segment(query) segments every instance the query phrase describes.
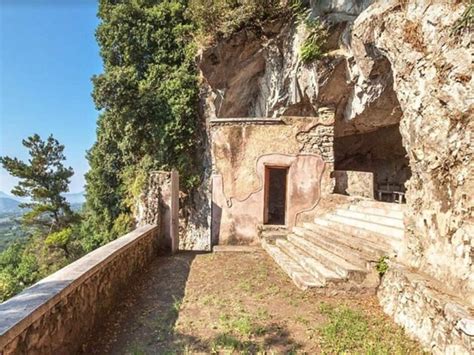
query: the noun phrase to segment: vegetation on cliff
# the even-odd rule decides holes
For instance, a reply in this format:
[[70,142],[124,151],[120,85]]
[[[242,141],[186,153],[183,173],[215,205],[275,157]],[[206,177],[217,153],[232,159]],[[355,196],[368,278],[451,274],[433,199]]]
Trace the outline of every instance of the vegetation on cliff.
[[[86,189],[87,201],[82,231],[85,249],[90,250],[111,240],[128,231],[134,225],[132,216],[135,203],[150,170],[178,168],[183,188],[189,190],[198,185],[201,173],[199,154],[200,128],[198,113],[198,99],[199,89],[195,58],[199,41],[204,37],[231,33],[244,25],[268,18],[290,7],[281,5],[280,0],[265,0],[257,2],[248,0],[189,0],[142,0],[128,1],[100,0],[98,16],[102,19],[96,34],[104,64],[104,73],[93,78],[94,87],[93,96],[95,104],[101,112],[97,126],[97,140],[87,155],[91,169],[86,176]],[[289,2],[300,4],[299,0]]]
[[195,49],[192,39],[193,25],[185,16],[187,1],[181,0],[157,1],[126,1],[100,0],[98,14],[101,21],[96,33],[104,64],[104,73],[93,78],[94,87],[93,98],[96,105],[101,112],[97,127],[97,140],[87,155],[91,169],[86,175],[87,187],[86,222],[83,226],[83,233],[86,239],[86,249],[90,250],[113,239],[127,231],[133,224],[132,217],[133,203],[147,172],[152,169],[169,169],[173,166],[179,170],[184,187],[189,189],[197,183],[199,178],[199,169],[195,159],[198,127],[197,111],[198,89],[194,59]]

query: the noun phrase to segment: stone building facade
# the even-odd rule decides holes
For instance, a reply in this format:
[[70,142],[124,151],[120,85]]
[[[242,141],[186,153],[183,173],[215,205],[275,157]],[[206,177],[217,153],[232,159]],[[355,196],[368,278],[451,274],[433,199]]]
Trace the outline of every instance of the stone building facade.
[[[333,190],[333,183],[330,175],[333,165],[333,127],[334,111],[322,108],[315,117],[280,117],[276,119],[216,119],[211,121],[212,158],[213,162],[212,189],[212,217],[211,232],[213,244],[253,244],[258,242],[258,226],[265,224],[274,224],[270,217],[272,206],[271,198],[280,192],[283,200],[282,220],[275,222],[289,228],[295,226],[299,215],[311,211],[324,193]],[[281,182],[271,183],[271,169],[284,170],[285,176]]]

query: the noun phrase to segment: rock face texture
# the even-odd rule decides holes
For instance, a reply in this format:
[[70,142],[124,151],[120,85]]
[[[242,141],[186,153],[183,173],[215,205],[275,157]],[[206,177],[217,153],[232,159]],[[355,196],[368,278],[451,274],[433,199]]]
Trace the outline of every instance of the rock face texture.
[[[247,27],[201,52],[198,65],[203,77],[203,103],[206,120],[233,117],[313,116],[322,107],[333,107],[335,111],[334,136],[335,167],[339,164],[338,157],[351,158],[352,143],[359,143],[361,136],[367,141],[386,143],[378,152],[387,152],[389,158],[382,165],[398,172],[406,190],[405,237],[396,261],[442,284],[447,293],[454,293],[464,300],[468,308],[474,306],[474,207],[472,195],[474,191],[473,150],[474,107],[472,29],[454,31],[466,7],[470,6],[468,1],[393,0],[375,1],[324,0],[310,2],[313,16],[318,16],[328,29],[330,35],[323,47],[325,54],[322,59],[305,64],[299,58],[299,50],[308,32],[303,22],[287,17],[273,19],[261,26]],[[372,166],[365,160],[358,167],[352,165],[350,169],[364,171]],[[398,140],[396,152],[389,144],[396,135]],[[418,289],[404,282],[400,281],[400,288]],[[359,155],[366,158],[369,154],[361,151]],[[395,281],[403,278],[392,278],[390,289]],[[408,318],[397,317],[402,324]],[[308,142],[312,147],[319,142]]]
[[474,304],[474,267],[472,257],[472,223],[474,181],[472,171],[472,150],[473,112],[472,49],[469,45],[469,33],[453,37],[452,30],[464,9],[463,5],[449,5],[443,2],[410,1],[403,5],[396,1],[378,2],[362,13],[355,22],[352,38],[352,46],[355,60],[362,74],[368,76],[374,65],[373,52],[383,53],[391,65],[394,78],[394,88],[403,112],[400,128],[404,146],[408,153],[412,176],[407,185],[408,210],[405,223],[407,225],[405,247],[401,260],[409,265],[420,269],[469,297],[469,301]]

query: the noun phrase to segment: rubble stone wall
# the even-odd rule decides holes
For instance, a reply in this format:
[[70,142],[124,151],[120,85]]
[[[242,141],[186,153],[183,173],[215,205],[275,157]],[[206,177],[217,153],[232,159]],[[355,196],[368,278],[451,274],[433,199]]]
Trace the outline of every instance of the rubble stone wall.
[[[380,302],[385,312],[394,318],[397,323],[403,325],[408,334],[417,338],[426,349],[435,354],[467,355],[474,353],[474,317],[470,311],[470,307],[457,297],[436,289],[437,282],[414,272],[400,265],[392,264],[382,279],[378,292]],[[438,284],[440,289],[444,286]]]
[[134,276],[148,265],[156,256],[159,243],[159,226],[147,226],[141,227],[126,235],[94,251],[37,283],[16,296],[0,304],[0,353],[4,355],[15,354],[73,354],[77,352],[88,335],[113,308],[123,289],[132,281]]

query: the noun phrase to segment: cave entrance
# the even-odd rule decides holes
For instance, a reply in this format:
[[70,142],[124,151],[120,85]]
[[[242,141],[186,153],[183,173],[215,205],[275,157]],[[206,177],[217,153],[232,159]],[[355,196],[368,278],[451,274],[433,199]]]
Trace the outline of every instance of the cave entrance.
[[[373,173],[373,196],[375,199],[387,202],[396,202],[401,203],[405,202],[405,182],[410,178],[411,174],[407,153],[402,143],[402,138],[399,129],[399,124],[385,126],[369,132],[343,136],[335,138],[334,144],[335,158],[335,170],[344,171],[352,171],[369,172]],[[354,183],[364,183],[355,181]],[[340,193],[342,191],[334,191]]]
[[265,166],[264,201],[264,224],[279,225],[285,225],[286,219],[287,181],[288,171],[288,167],[279,167]]

